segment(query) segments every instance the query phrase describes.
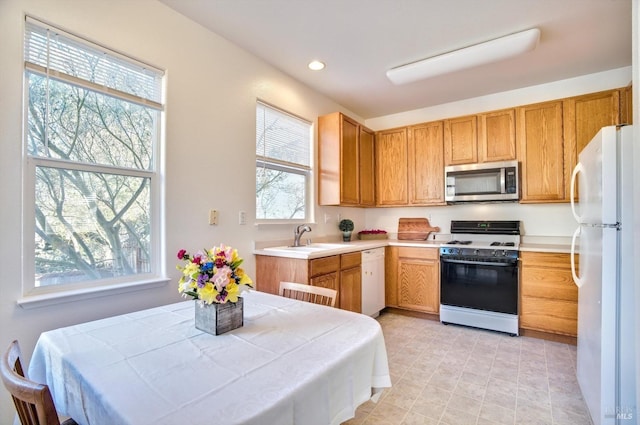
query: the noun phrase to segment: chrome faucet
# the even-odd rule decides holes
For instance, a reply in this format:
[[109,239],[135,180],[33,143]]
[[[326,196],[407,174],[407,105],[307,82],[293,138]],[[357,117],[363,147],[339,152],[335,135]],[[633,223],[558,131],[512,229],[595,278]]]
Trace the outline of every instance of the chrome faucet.
[[311,232],[312,230],[309,225],[305,224],[301,224],[296,227],[294,231],[294,239],[293,246],[295,247],[299,247],[300,245],[300,239],[302,235],[305,231]]

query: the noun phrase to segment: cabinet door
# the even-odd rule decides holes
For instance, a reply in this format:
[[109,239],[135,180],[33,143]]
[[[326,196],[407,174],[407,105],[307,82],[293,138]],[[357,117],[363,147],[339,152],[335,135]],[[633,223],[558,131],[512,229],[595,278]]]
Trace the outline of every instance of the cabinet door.
[[577,322],[578,290],[572,279],[569,254],[553,253],[543,253],[521,252],[521,259],[520,316],[520,324],[522,328],[573,336],[577,336]]
[[444,120],[444,140],[445,164],[449,165],[478,163],[477,140],[477,120],[476,115]]
[[358,147],[359,129],[358,123],[342,115],[341,128],[341,134],[340,179],[340,205],[358,205],[360,201],[359,184],[360,179],[359,170],[359,151]]
[[631,86],[620,89],[620,124],[633,124],[632,94],[632,87]]
[[515,115],[515,109],[510,109],[478,115],[478,156],[479,162],[503,161],[516,159]]
[[361,266],[350,268],[351,269],[342,270],[340,274],[339,306],[341,309],[353,311],[359,313],[362,311],[362,299]]
[[409,151],[408,155],[409,189],[409,205],[444,205],[444,138],[443,121],[438,121],[409,127]]
[[336,301],[335,305],[340,307],[339,276],[338,272],[326,273],[328,274],[319,275],[310,279],[309,284],[315,286],[323,287],[333,289],[338,292]]
[[565,137],[567,145],[571,144],[575,145],[576,155],[580,153],[602,127],[619,124],[620,120],[620,98],[618,89],[603,92],[590,94],[566,99],[563,106]]
[[578,155],[603,126],[616,125],[620,123],[620,93],[618,89],[565,99],[563,106],[563,117],[565,148],[567,149],[568,169],[565,185],[569,187],[571,172],[577,163]]
[[518,158],[521,162],[521,202],[562,202],[568,200],[566,195],[568,191],[565,185],[565,175],[569,172],[565,156],[563,136],[562,109],[562,102],[558,101],[519,107],[516,111],[516,126],[518,145]]
[[398,265],[398,303],[399,307],[422,311],[430,313],[438,313],[439,309],[439,263],[434,260],[408,258],[400,257]]
[[375,165],[374,142],[374,133],[370,130],[360,126],[359,139],[359,174],[360,196],[360,205],[365,206],[375,206]]
[[399,247],[393,246],[387,246],[385,250],[385,268],[384,272],[385,276],[385,302],[386,306],[398,307],[398,281],[399,275],[398,270],[399,256],[398,258],[399,251]]
[[408,177],[407,167],[408,159],[408,151],[407,128],[400,128],[376,133],[375,143],[376,171],[376,204],[382,206],[392,206],[407,205],[408,201]]
[[256,255],[256,272],[255,281],[257,290],[277,295],[279,292],[279,286],[281,281],[289,281],[293,282],[308,283],[308,260],[291,258]]

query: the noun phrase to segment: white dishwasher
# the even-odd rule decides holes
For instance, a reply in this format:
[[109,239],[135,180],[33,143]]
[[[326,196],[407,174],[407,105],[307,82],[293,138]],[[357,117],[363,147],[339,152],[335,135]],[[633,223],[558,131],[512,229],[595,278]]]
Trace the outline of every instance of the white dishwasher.
[[383,247],[362,251],[361,261],[362,277],[362,313],[372,317],[377,317],[379,313],[385,306],[385,249]]

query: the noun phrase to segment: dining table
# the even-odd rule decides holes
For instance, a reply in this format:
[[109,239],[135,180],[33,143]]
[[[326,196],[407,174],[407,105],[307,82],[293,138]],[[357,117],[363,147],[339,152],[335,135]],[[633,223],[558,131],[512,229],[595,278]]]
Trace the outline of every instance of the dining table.
[[274,425],[316,425],[339,424],[353,417],[358,406],[370,399],[377,400],[383,389],[391,387],[387,354],[382,330],[377,320],[365,315],[252,290],[243,293],[245,323],[239,328],[217,336],[195,329],[194,308],[200,308],[194,300],[180,302],[43,332],[37,341],[28,369],[29,379],[48,384],[59,413],[71,417],[81,425],[237,424]]

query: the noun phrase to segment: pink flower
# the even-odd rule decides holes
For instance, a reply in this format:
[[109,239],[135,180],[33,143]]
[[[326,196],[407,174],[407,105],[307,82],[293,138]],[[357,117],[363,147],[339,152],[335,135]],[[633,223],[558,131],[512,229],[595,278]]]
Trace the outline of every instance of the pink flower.
[[181,260],[183,259],[187,251],[185,249],[181,249],[181,251],[180,249],[177,255],[177,258]]

